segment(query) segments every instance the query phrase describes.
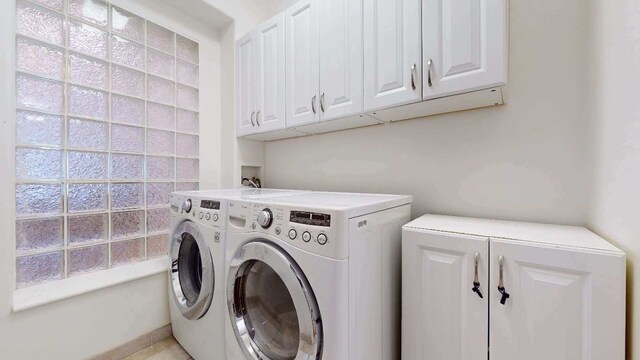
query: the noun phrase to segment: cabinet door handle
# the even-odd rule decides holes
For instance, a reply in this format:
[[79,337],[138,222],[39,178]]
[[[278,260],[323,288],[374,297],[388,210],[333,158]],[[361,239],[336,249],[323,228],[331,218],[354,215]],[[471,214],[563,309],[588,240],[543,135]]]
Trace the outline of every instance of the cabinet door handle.
[[255,111],[254,110],[251,114],[250,118],[251,120],[251,125],[254,126],[255,126],[254,119],[255,115]]
[[480,255],[478,252],[475,252],[474,257],[475,270],[474,271],[474,277],[472,291],[478,295],[482,300],[483,296],[480,290],[480,286],[478,270],[479,265]]
[[324,101],[325,94],[323,92],[320,97],[320,103],[321,111],[324,112],[325,112]]
[[315,104],[317,96],[315,95],[314,95],[311,100],[311,105],[313,113],[314,114],[316,114],[316,109]]
[[412,90],[416,91],[415,74],[416,68],[416,64],[414,63],[411,68],[411,84]]
[[506,304],[506,300],[510,297],[510,294],[506,292],[504,285],[503,275],[504,269],[503,270],[504,264],[504,256],[500,255],[498,260],[499,264],[499,278],[498,291],[500,292],[501,296],[500,302],[503,306],[504,305]]
[[433,65],[433,60],[431,59],[429,59],[427,63],[427,83],[429,87],[432,87],[432,75],[431,73]]
[[261,110],[257,111],[256,116],[256,122],[257,126],[260,126],[261,125],[259,120],[260,114],[261,111],[259,111]]

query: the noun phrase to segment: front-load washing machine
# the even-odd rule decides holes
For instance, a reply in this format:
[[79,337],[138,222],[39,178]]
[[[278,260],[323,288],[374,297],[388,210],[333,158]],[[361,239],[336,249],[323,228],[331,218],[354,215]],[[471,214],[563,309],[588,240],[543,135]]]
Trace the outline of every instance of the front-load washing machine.
[[254,359],[282,360],[293,359],[386,359],[398,359],[400,354],[401,226],[410,220],[411,196],[311,192],[251,200],[230,200],[227,217],[226,281],[227,305],[226,337],[227,357],[231,360]]
[[229,199],[255,199],[299,193],[299,191],[293,191],[266,189],[223,189],[219,190],[180,192],[171,194],[171,217],[169,247],[170,268],[169,273],[169,301],[173,335],[188,353],[196,359],[228,359],[225,355],[224,323],[226,318],[225,273],[225,232],[227,208]]

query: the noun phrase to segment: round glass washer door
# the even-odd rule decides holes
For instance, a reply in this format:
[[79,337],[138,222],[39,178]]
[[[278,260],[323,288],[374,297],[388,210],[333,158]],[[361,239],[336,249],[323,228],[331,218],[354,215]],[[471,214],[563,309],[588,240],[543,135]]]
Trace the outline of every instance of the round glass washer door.
[[286,252],[272,242],[257,240],[246,244],[237,250],[230,262],[227,289],[228,307],[235,336],[242,350],[248,359],[282,360],[305,359],[321,359],[322,349],[322,325],[319,310],[315,296],[306,278],[297,264]]
[[210,251],[201,233],[193,222],[186,220],[177,226],[172,236],[170,249],[171,267],[170,285],[173,291],[175,302],[179,310],[185,318],[192,320],[200,318],[206,314],[212,301],[215,286],[214,265]]

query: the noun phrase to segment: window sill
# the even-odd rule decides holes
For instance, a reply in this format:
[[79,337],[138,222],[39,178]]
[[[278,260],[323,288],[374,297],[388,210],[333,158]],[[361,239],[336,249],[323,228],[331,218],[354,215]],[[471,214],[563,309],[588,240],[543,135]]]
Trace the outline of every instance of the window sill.
[[168,270],[168,262],[166,257],[160,257],[160,258],[149,260],[139,263],[128,265],[94,273],[41,284],[15,290],[13,294],[13,312],[19,312],[98,290],[154,275]]

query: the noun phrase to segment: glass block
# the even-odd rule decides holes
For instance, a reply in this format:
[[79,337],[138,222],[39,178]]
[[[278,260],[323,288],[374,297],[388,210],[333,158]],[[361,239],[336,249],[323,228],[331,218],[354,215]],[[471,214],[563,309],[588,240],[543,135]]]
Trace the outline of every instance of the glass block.
[[185,85],[177,84],[177,91],[178,93],[177,98],[178,106],[185,108],[194,110],[198,110],[199,106],[199,91],[196,89]]
[[16,117],[16,144],[46,145],[61,146],[63,135],[63,116],[45,114],[21,110],[18,110]]
[[125,36],[129,38],[140,42],[144,42],[144,19],[141,18],[133,14],[115,6],[112,6],[112,31]]
[[61,180],[63,177],[63,152],[59,150],[33,149],[28,148],[16,148],[16,180]]
[[147,210],[147,232],[150,233],[168,231],[169,227],[170,219],[170,208],[160,208],[158,209],[151,209]]
[[170,195],[174,188],[173,183],[147,183],[146,188],[146,200],[147,206],[161,206],[170,204]]
[[16,220],[16,249],[19,254],[35,250],[52,249],[62,248],[63,244],[63,217],[56,217],[54,218],[48,218],[24,220]]
[[63,4],[63,0],[31,0],[33,1],[56,10],[62,12],[64,7]]
[[176,150],[178,156],[191,157],[198,157],[199,153],[199,136],[178,133],[176,136]]
[[133,98],[120,95],[112,94],[111,99],[111,117],[113,121],[136,125],[144,125],[144,117],[145,105],[143,100]]
[[108,157],[106,153],[71,151],[67,152],[68,159],[67,163],[68,169],[68,179],[75,180],[98,180],[107,179],[108,168],[107,165]]
[[86,24],[72,20],[69,20],[69,48],[75,50],[88,54],[107,59],[108,49],[108,36],[107,32]]
[[101,183],[95,183],[91,184],[68,184],[68,212],[74,213],[74,212],[97,211],[105,211],[108,206],[108,201],[107,184]]
[[87,85],[103,89],[107,89],[108,85],[108,74],[109,70],[108,63],[88,57],[72,53],[69,53],[69,61],[70,69],[69,78],[71,82],[83,85]]
[[18,0],[16,8],[16,29],[18,33],[30,36],[51,43],[59,45],[64,45],[64,16],[55,12],[49,10],[29,3],[23,0]]
[[111,265],[114,267],[144,260],[145,253],[144,246],[144,239],[142,238],[130,240],[120,241],[111,243]]
[[176,41],[177,45],[177,57],[191,62],[198,65],[199,59],[199,45],[195,42],[180,35],[177,35]]
[[70,245],[78,245],[108,240],[108,214],[96,214],[94,215],[72,216],[67,217],[68,235],[68,241]]
[[182,109],[177,109],[177,123],[176,121],[177,130],[182,132],[197,133],[199,132],[199,113]]
[[51,77],[57,79],[63,79],[64,55],[64,51],[60,49],[34,40],[21,37],[18,37],[16,41],[17,57],[17,69],[40,75]]
[[144,189],[142,183],[112,183],[111,188],[111,205],[112,209],[121,209],[143,207],[144,205]]
[[144,128],[123,125],[113,124],[111,127],[111,149],[117,151],[142,153],[144,151]]
[[146,150],[148,154],[163,155],[173,155],[175,151],[175,133],[173,132],[151,129],[147,129],[147,150]]
[[25,74],[16,74],[16,101],[18,107],[24,107],[56,113],[62,113],[64,109],[64,88],[63,83],[49,80]]
[[194,87],[198,87],[199,83],[199,67],[190,63],[186,62],[182,60],[178,60],[177,67],[177,78],[178,82],[189,85]]
[[149,259],[162,256],[168,255],[168,249],[169,245],[168,234],[161,234],[159,235],[151,236],[147,237],[147,258]]
[[108,118],[108,94],[102,91],[71,85],[69,85],[69,114],[74,115],[107,120]]
[[174,158],[168,157],[148,156],[146,161],[147,171],[147,179],[164,180],[173,180],[174,176]]
[[108,5],[106,2],[99,0],[69,0],[69,14],[101,26],[106,26],[108,22]]
[[175,61],[173,56],[162,52],[151,49],[147,49],[147,71],[152,74],[164,77],[166,78],[175,79]]
[[174,40],[174,33],[167,29],[155,24],[151,22],[147,22],[147,44],[155,48],[166,52],[170,54],[174,54],[175,47]]
[[143,45],[114,35],[111,42],[112,50],[111,56],[113,61],[126,65],[144,70],[145,49]]
[[16,260],[16,287],[20,288],[40,282],[61,279],[63,275],[64,264],[63,263],[63,254],[60,250],[59,252],[54,252],[30,256],[18,257]]
[[150,100],[166,104],[173,105],[175,104],[175,89],[174,82],[164,79],[153,76],[148,76],[147,83],[147,96]]
[[16,186],[16,215],[45,214],[57,214],[62,213],[62,184],[20,184]]
[[182,180],[194,180],[199,178],[199,163],[197,159],[182,159],[180,158],[176,160],[176,165],[177,179]]
[[111,179],[118,180],[141,180],[144,176],[144,155],[117,154],[111,154]]
[[116,65],[112,65],[112,78],[111,87],[112,91],[144,98],[144,73]]
[[99,245],[77,248],[68,250],[68,272],[69,276],[78,275],[106,269],[107,269],[109,264],[108,243]]
[[68,129],[67,146],[73,148],[79,148],[101,150],[106,150],[108,147],[108,123],[104,122],[70,118],[68,125]]
[[112,239],[134,236],[144,234],[144,211],[129,211],[127,212],[115,212],[111,214],[111,233]]
[[199,190],[199,183],[195,182],[182,182],[176,184],[176,191],[194,191]]
[[147,102],[147,125],[151,127],[163,129],[168,130],[175,130],[175,109],[174,107],[152,102]]

